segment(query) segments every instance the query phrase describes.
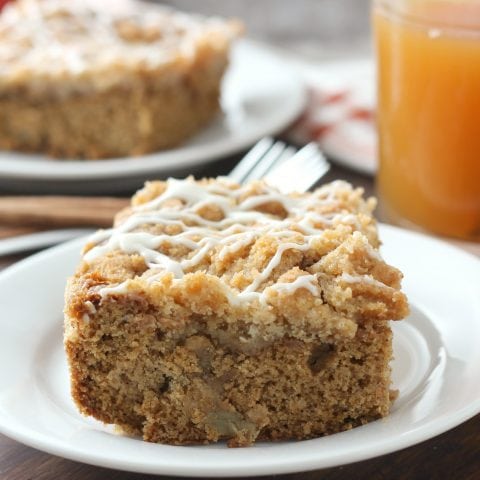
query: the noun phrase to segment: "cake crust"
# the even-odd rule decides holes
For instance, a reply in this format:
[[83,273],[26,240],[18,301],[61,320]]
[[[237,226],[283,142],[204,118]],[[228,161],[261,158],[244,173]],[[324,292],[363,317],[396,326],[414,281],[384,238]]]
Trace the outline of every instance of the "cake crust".
[[400,290],[401,273],[381,259],[375,221],[372,216],[374,200],[364,201],[361,192],[340,181],[323,187],[313,193],[285,196],[259,181],[241,187],[225,179],[196,181],[171,179],[166,182],[151,182],[133,198],[131,207],[118,215],[114,229],[97,233],[86,246],[82,263],[67,285],[65,313],[65,344],[70,366],[73,398],[82,412],[150,441],[175,444],[206,443],[226,439],[230,446],[247,446],[255,441],[310,438],[348,429],[388,414],[390,403],[391,332],[388,321],[401,319],[409,312],[405,296]]

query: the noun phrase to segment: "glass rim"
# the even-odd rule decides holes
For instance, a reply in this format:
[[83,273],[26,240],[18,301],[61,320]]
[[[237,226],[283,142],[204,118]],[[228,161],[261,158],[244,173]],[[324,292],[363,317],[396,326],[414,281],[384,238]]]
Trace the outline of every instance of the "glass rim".
[[[373,11],[378,12],[383,15],[398,22],[405,23],[417,28],[437,30],[443,35],[461,36],[475,38],[480,38],[480,26],[467,25],[459,23],[445,22],[440,21],[429,18],[428,15],[423,15],[410,11],[406,6],[406,0],[372,0]],[[446,1],[438,0],[438,3],[446,3]]]

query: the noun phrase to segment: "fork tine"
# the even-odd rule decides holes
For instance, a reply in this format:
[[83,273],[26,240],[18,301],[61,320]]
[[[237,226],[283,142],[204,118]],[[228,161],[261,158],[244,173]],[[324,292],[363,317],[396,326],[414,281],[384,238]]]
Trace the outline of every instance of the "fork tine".
[[297,152],[296,159],[300,158],[304,158],[312,155],[316,155],[320,153],[320,151],[316,143],[315,142],[311,142],[309,143],[303,147]]
[[[297,152],[296,148],[292,146],[288,146],[284,151],[278,160],[269,170],[270,171],[271,171],[279,167],[283,162],[287,161],[293,157]],[[266,172],[266,175],[268,175],[268,172]]]
[[306,191],[328,172],[330,165],[325,158],[318,147],[315,143],[310,143],[297,152],[294,156],[287,160],[277,167],[271,170],[265,178],[268,183],[277,187],[283,192],[288,192],[292,190],[292,182],[296,191]]
[[258,142],[245,156],[232,171],[229,176],[234,180],[241,183],[251,180],[263,178],[269,183],[278,188],[283,192],[289,192],[293,189],[297,191],[306,191],[328,172],[330,165],[323,155],[316,143],[311,142],[297,152],[295,148],[279,141],[275,142],[272,138],[267,137]]
[[242,159],[232,171],[228,175],[231,179],[239,183],[244,182],[250,172],[265,155],[270,149],[274,143],[274,140],[270,137],[265,137],[258,142]]
[[301,182],[299,181],[297,188],[300,191],[307,191],[315,185],[330,169],[330,165],[325,165],[321,166],[317,163],[318,164],[314,164],[310,170],[310,175],[303,177]]
[[295,166],[296,170],[304,173],[298,179],[295,186],[297,189],[301,189],[301,191],[306,191],[318,182],[330,169],[330,165],[318,147],[315,143],[311,143],[305,149],[302,156],[297,159]]
[[266,153],[263,157],[256,165],[247,175],[244,181],[249,181],[262,178],[271,170],[284,155],[285,151],[288,148],[284,142],[276,141]]

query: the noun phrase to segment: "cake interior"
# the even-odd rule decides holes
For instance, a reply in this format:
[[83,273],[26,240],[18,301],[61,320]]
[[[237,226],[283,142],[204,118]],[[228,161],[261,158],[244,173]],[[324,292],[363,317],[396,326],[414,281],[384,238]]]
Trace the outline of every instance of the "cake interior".
[[227,66],[227,56],[220,60],[216,58],[181,75],[181,80],[173,85],[169,78],[153,77],[147,80],[140,76],[128,85],[116,86],[104,91],[79,93],[63,98],[47,96],[40,99],[34,99],[18,94],[0,94],[0,148],[29,152],[46,152],[53,157],[90,160],[128,156],[136,156],[176,146],[212,121],[220,112],[220,100],[221,78]]
[[142,311],[141,305],[132,305],[129,300],[119,316],[117,309],[107,310],[96,320],[103,326],[78,349],[67,343],[68,352],[73,361],[72,375],[75,379],[73,395],[82,412],[106,423],[116,424],[129,434],[140,436],[149,441],[180,445],[213,442],[226,438],[231,446],[246,446],[257,440],[305,439],[349,429],[387,415],[390,407],[390,386],[391,330],[387,322],[362,322],[352,340],[306,342],[289,337],[271,343],[241,342],[243,327],[218,323],[214,328],[201,321],[181,333],[164,330],[164,319]]

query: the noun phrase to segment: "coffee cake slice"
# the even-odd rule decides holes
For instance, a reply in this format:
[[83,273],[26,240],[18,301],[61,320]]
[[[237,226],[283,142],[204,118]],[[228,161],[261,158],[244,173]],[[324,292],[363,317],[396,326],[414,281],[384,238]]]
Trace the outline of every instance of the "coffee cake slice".
[[131,207],[118,214],[114,228],[96,233],[85,247],[82,262],[67,285],[65,311],[65,345],[70,367],[72,395],[80,411],[149,441],[173,444],[196,444],[227,440],[229,446],[247,446],[258,440],[304,439],[346,430],[387,415],[391,404],[390,360],[392,356],[392,334],[388,320],[399,320],[408,314],[407,298],[400,290],[401,272],[384,262],[378,250],[379,241],[372,213],[375,201],[362,199],[362,192],[343,182],[334,182],[311,193],[284,195],[264,183],[256,182],[241,186],[225,179],[195,181],[190,179],[148,183],[133,199]]
[[0,17],[0,149],[47,153],[60,158],[82,158],[89,159],[134,156],[175,146],[203,128],[219,113],[221,80],[227,65],[231,43],[240,33],[243,27],[238,22],[184,14],[154,3],[134,0],[17,0],[6,5]]

